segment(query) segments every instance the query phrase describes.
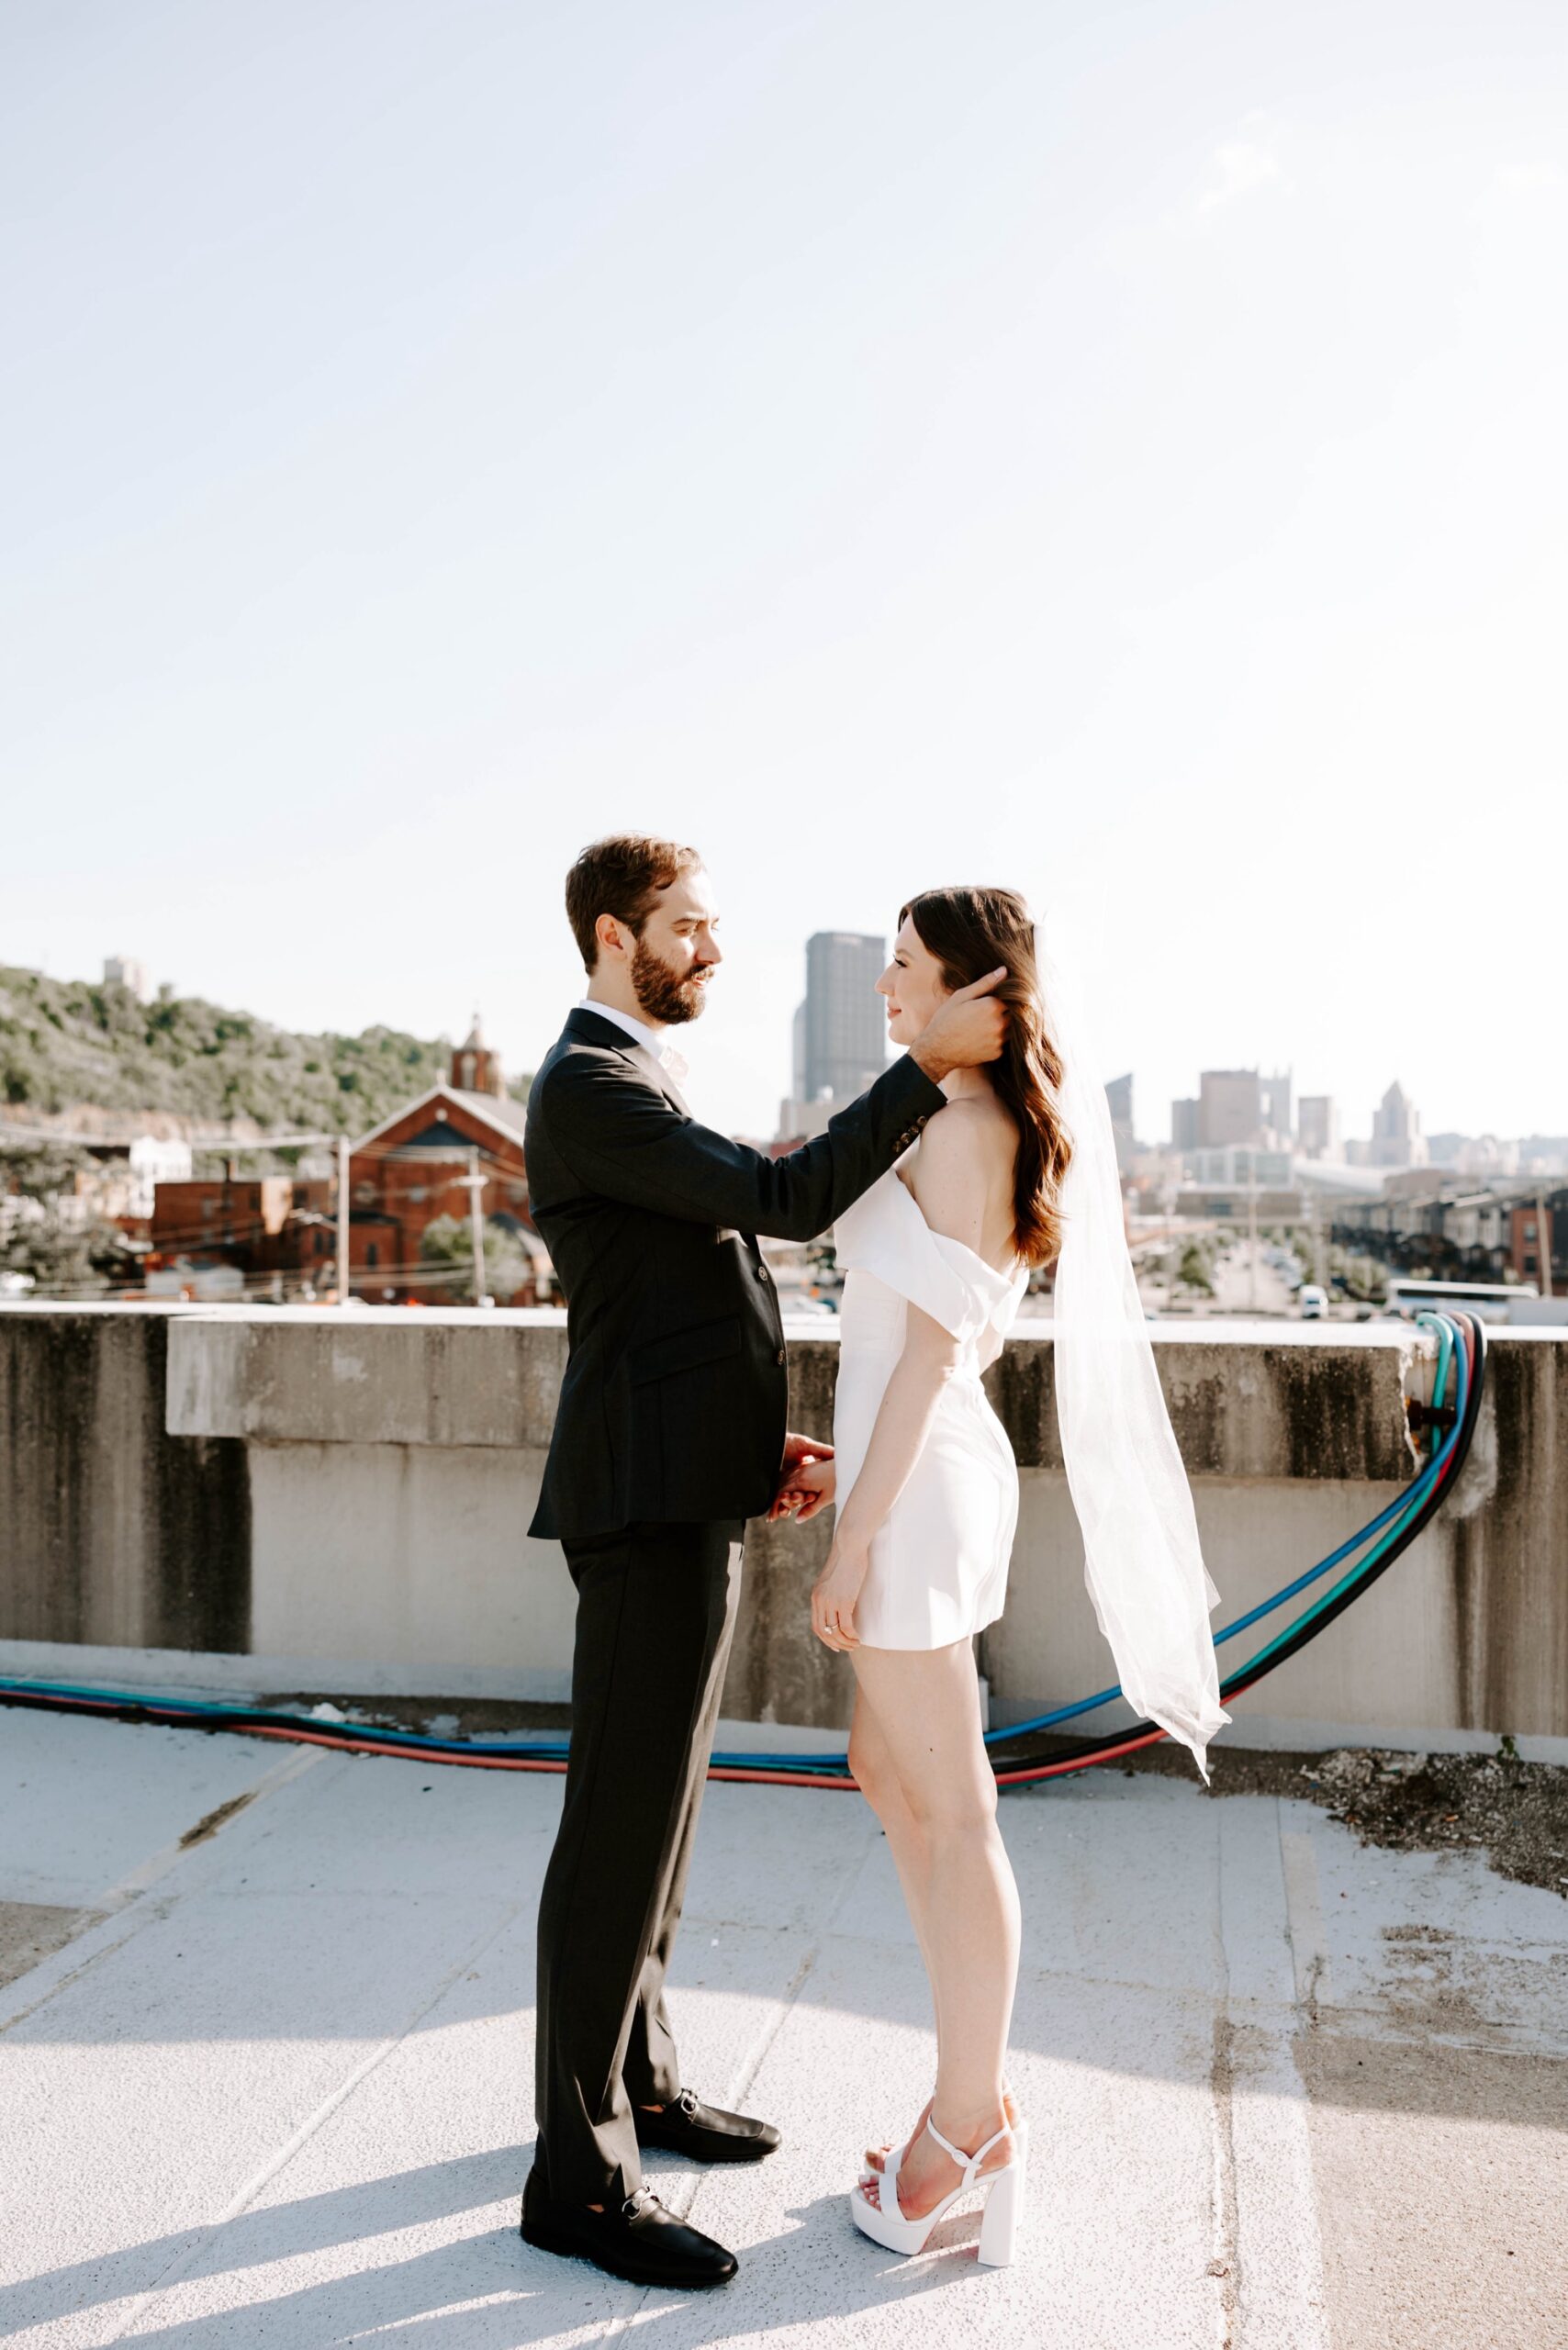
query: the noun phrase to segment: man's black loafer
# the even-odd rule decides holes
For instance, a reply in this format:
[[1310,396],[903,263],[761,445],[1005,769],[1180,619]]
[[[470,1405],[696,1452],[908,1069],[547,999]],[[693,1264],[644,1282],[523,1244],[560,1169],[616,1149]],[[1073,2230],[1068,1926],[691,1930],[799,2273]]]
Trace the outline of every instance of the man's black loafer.
[[532,2245],[554,2254],[588,2259],[611,2274],[636,2283],[686,2289],[723,2284],[734,2277],[738,2265],[734,2255],[714,2240],[678,2220],[645,2187],[619,2205],[610,2204],[602,2210],[554,2201],[536,2184],[538,2173],[531,2170],[524,2190],[520,2234]]
[[660,2148],[700,2163],[747,2162],[761,2160],[779,2147],[780,2132],[774,2125],[703,2104],[691,2090],[683,2090],[678,2098],[656,2111],[636,2107],[634,2115],[637,2139],[641,2146]]

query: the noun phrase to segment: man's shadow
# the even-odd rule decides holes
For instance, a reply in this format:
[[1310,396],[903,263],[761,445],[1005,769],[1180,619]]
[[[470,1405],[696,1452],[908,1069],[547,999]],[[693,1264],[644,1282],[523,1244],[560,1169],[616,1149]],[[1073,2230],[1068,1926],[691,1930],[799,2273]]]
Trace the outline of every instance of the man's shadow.
[[[506,2202],[506,2222],[408,2256],[336,2272],[266,2299],[244,2300],[137,2335],[140,2344],[181,2350],[234,2339],[237,2323],[272,2340],[327,2346],[386,2327],[420,2325],[421,2343],[437,2346],[449,2335],[454,2350],[510,2350],[636,2310],[650,2289],[611,2277],[588,2264],[535,2251],[517,2232],[518,2200],[533,2147],[499,2147],[250,2211],[207,2236],[196,2228],[45,2273],[0,2293],[0,2337],[168,2286],[321,2256],[342,2247]],[[740,2277],[713,2295],[656,2294],[639,2328],[682,2320],[682,2342],[707,2345],[734,2334],[831,2321],[991,2275],[975,2262],[976,2211],[943,2221],[919,2261],[903,2260],[871,2244],[850,2229],[841,2189],[790,2209],[779,2232],[744,2248]],[[649,2168],[650,2184],[684,2175],[673,2165]]]

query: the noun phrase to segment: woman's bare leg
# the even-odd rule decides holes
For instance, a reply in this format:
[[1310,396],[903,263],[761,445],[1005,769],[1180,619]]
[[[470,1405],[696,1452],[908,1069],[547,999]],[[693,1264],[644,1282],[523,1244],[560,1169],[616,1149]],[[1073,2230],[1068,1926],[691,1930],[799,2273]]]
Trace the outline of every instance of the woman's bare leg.
[[[935,1980],[925,1923],[929,1873],[929,1852],[924,1830],[905,1799],[886,1738],[881,1732],[871,1700],[858,1684],[849,1745],[849,1762],[854,1776],[883,1827],[930,1980]],[[866,2161],[874,2169],[882,2169],[890,2143],[886,2143],[866,2149]],[[928,2098],[913,2123],[913,2135],[922,2132],[932,2106]],[[1010,2121],[1017,2117],[1010,2097],[1006,2099]]]
[[[927,1942],[925,1921],[929,1873],[929,1852],[924,1831],[905,1799],[890,1749],[865,1690],[857,1685],[847,1757],[851,1772],[884,1830],[928,1976],[935,1986],[932,1954]],[[867,2162],[879,2170],[889,2149],[886,2143],[865,2150]],[[913,2127],[922,2130],[930,2109],[929,2099]]]
[[[880,1740],[877,1762],[890,1763],[924,1857],[922,1948],[930,1972],[936,2016],[938,2062],[932,2116],[949,2140],[972,2151],[1003,2125],[1005,2052],[1018,1964],[1019,1909],[1015,1883],[996,1821],[996,1786],[984,1745],[973,1651],[968,1639],[936,1651],[891,1651],[861,1646],[851,1651],[862,1700],[868,1701]],[[949,2191],[957,2175],[950,2160],[927,2134],[914,2140],[900,2173],[900,2206],[907,2217],[920,2216]],[[991,2163],[1006,2160],[1005,2143]]]

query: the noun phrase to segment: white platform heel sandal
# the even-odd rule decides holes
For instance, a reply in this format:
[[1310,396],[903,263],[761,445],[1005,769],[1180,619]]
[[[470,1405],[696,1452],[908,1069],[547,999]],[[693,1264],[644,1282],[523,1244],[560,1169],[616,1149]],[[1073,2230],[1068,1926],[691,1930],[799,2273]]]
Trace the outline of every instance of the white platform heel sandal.
[[[1003,2125],[972,2154],[951,2143],[928,2118],[925,2130],[964,2174],[958,2185],[924,2217],[906,2220],[899,2210],[897,2182],[899,2169],[907,2148],[892,2148],[879,2179],[879,2200],[873,2204],[863,2190],[869,2180],[862,2179],[849,2194],[850,2217],[858,2230],[885,2248],[909,2257],[921,2252],[935,2227],[966,2195],[977,2189],[986,2197],[977,2256],[983,2265],[1008,2266],[1014,2256],[1026,2172],[1026,2124]],[[1014,2146],[1009,2163],[981,2176],[980,2165],[1011,2134]]]

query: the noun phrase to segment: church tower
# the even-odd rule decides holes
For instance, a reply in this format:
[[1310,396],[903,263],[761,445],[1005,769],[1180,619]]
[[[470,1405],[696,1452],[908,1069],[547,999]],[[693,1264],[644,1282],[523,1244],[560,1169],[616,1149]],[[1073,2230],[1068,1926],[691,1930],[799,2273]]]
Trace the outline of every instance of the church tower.
[[479,1013],[476,1011],[469,1036],[454,1050],[449,1082],[458,1091],[486,1094],[498,1098],[505,1098],[505,1081],[498,1056],[485,1045]]

